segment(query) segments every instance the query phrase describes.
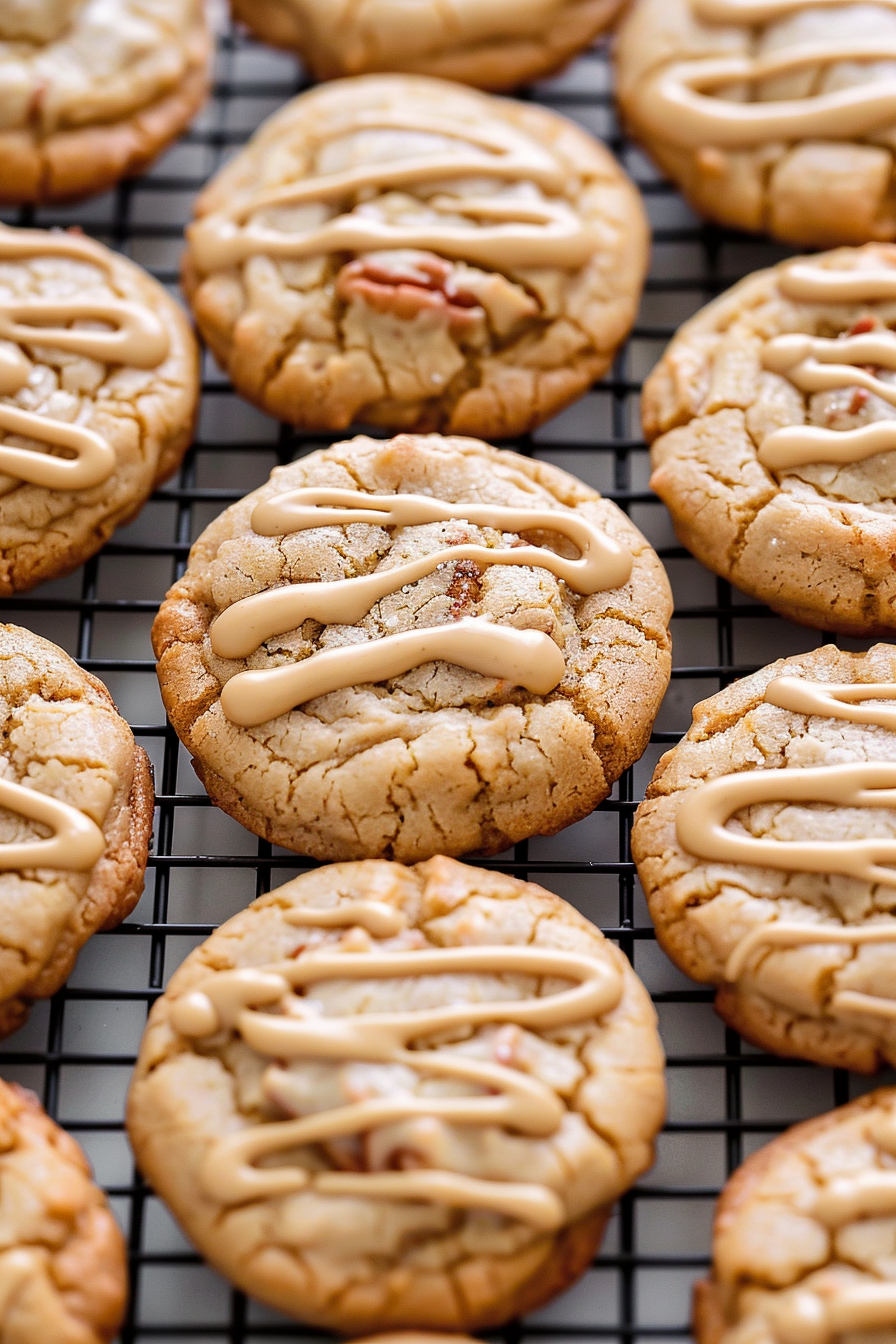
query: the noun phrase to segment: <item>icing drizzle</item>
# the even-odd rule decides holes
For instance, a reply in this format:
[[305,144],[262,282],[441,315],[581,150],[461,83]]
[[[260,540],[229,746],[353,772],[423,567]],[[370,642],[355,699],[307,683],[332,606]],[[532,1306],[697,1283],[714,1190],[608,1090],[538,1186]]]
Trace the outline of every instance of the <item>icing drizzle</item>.
[[[827,803],[840,806],[896,808],[896,763],[867,763],[823,767],[751,770],[711,780],[690,791],[679,807],[676,822],[678,842],[687,853],[702,860],[741,863],[792,872],[816,872],[896,887],[896,840],[881,839],[793,842],[753,837],[728,830],[725,823],[742,809],[762,803],[783,802]],[[877,725],[896,732],[896,706],[862,703],[866,701],[896,701],[896,683],[826,684],[786,675],[768,683],[763,701],[793,712]],[[829,944],[854,946],[896,942],[896,921],[855,927],[775,920],[752,929],[730,954],[725,969],[725,981],[736,984],[755,953],[773,947]],[[833,1011],[871,1014],[896,1020],[896,1000],[847,990],[837,990],[831,995],[830,1006]]]
[[[896,1323],[896,1282],[868,1279],[862,1282],[812,1286],[799,1284],[778,1294],[763,1307],[775,1344],[831,1344],[844,1333],[892,1328]],[[896,1212],[896,1171],[870,1165],[865,1168],[824,1182],[809,1211],[833,1233],[863,1218],[892,1217]],[[890,1158],[896,1155],[896,1127],[892,1110],[872,1119],[857,1140],[874,1144]]]
[[[693,0],[693,11],[697,20],[712,24],[731,24],[749,26],[762,26],[779,20],[804,7],[807,0]],[[811,0],[812,9],[841,7],[846,4],[854,3],[854,0]],[[874,0],[875,5],[885,8],[896,8],[896,0]]]
[[[873,135],[896,121],[896,79],[885,76],[856,85],[795,100],[738,102],[711,95],[717,90],[734,85],[760,81],[842,61],[861,63],[896,61],[896,43],[876,39],[837,40],[799,43],[761,56],[736,56],[674,61],[648,78],[642,91],[638,114],[665,142],[692,149],[710,146],[731,150],[755,148],[770,141],[837,140],[859,139]],[[736,21],[736,7],[731,6],[732,18]]]
[[[843,806],[896,806],[896,764],[873,763],[802,769],[756,770],[712,780],[690,792],[677,816],[678,839],[683,849],[698,858],[754,864],[789,871],[834,873],[896,887],[896,850],[896,841],[785,842],[741,836],[726,830],[724,822],[743,808],[762,802],[827,802]],[[896,1327],[896,1282],[865,1282],[825,1287],[821,1292],[801,1285],[781,1293],[764,1308],[776,1344],[829,1344],[846,1332]],[[763,701],[796,713],[834,718],[896,730],[896,704],[872,704],[867,701],[896,701],[896,683],[824,684],[789,675],[770,681]],[[776,920],[753,928],[732,951],[724,969],[725,982],[736,985],[755,956],[775,948],[827,945],[853,947],[896,943],[896,921],[855,926]],[[834,1231],[859,1218],[896,1215],[896,1171],[871,1169],[829,1182],[817,1195],[813,1214]],[[896,999],[836,988],[825,1005],[831,1015],[866,1015],[896,1023]],[[896,1153],[896,1122],[890,1114],[875,1126],[873,1138],[892,1153]]]
[[[416,494],[378,496],[345,489],[305,488],[278,495],[257,505],[252,516],[252,528],[261,535],[278,536],[319,527],[370,524],[386,528],[455,520],[505,531],[526,532],[546,531],[567,538],[579,551],[579,558],[569,559],[536,544],[501,548],[478,545],[446,546],[412,561],[357,578],[287,585],[244,598],[219,615],[210,629],[211,649],[219,658],[248,658],[265,640],[298,628],[306,618],[329,624],[356,624],[384,597],[452,562],[469,559],[479,565],[524,565],[544,568],[582,595],[623,586],[632,574],[632,554],[580,514],[558,509],[531,509],[472,503],[452,503]],[[381,682],[438,659],[481,674],[508,679],[537,695],[546,695],[558,685],[565,672],[564,654],[548,634],[499,625],[481,616],[316,653],[303,661],[265,670],[238,672],[222,688],[221,705],[226,717],[241,727],[254,727],[322,694],[360,684]]]
[[[129,300],[61,300],[0,298],[0,343],[0,370],[0,397],[11,397],[28,385],[33,365],[20,346],[51,348],[113,364],[125,364],[140,368],[155,368],[168,356],[169,338],[161,321],[149,307]],[[25,482],[57,490],[80,490],[104,483],[116,469],[115,451],[103,436],[85,427],[0,403],[0,433],[19,435],[74,454],[68,458],[5,444],[0,445],[0,472]],[[86,262],[109,273],[111,261],[97,245],[74,235],[0,229],[0,263],[51,255]],[[109,329],[96,330],[71,327],[70,323],[87,321],[104,323]]]
[[[329,173],[303,172],[300,180],[246,197],[196,220],[188,230],[193,259],[201,272],[208,273],[240,265],[256,254],[295,260],[338,252],[363,253],[396,249],[421,249],[497,271],[508,268],[553,267],[577,271],[590,260],[599,245],[596,235],[561,196],[567,176],[547,149],[511,125],[475,125],[421,112],[359,110],[332,132],[340,137],[367,131],[405,131],[457,140],[457,150],[418,154]],[[354,203],[370,194],[425,187],[427,208],[445,216],[445,222],[387,222]],[[317,227],[288,231],[252,218],[265,210],[324,203],[345,210]],[[532,182],[556,199],[540,200],[484,191],[482,195],[451,194],[450,181],[490,178],[509,183]],[[458,215],[471,223],[457,223]]]
[[[450,1207],[491,1210],[548,1232],[562,1225],[566,1215],[560,1196],[542,1184],[482,1179],[435,1168],[381,1172],[309,1171],[298,1165],[259,1167],[259,1161],[305,1145],[318,1144],[424,1114],[457,1125],[497,1125],[531,1137],[551,1137],[561,1125],[566,1109],[551,1087],[517,1069],[439,1049],[411,1049],[412,1044],[458,1028],[507,1022],[539,1032],[595,1019],[614,1009],[622,994],[621,974],[612,966],[582,954],[534,947],[462,946],[401,951],[311,951],[279,964],[216,973],[169,1004],[169,1021],[176,1032],[197,1040],[235,1031],[251,1048],[273,1060],[307,1059],[401,1064],[424,1076],[456,1080],[480,1089],[471,1096],[371,1098],[296,1119],[255,1125],[217,1139],[201,1164],[200,1181],[207,1193],[221,1203],[231,1205],[308,1190],[323,1194],[445,1204]],[[311,1015],[297,991],[328,980],[398,978],[467,973],[522,975],[572,981],[570,988],[525,1000],[477,1001],[416,1010],[331,1017]],[[289,922],[300,927],[348,928],[359,923],[377,936],[391,936],[405,924],[403,914],[380,902],[349,902],[323,911],[296,905],[285,914]],[[285,1072],[272,1063],[264,1074],[263,1089],[274,1100]]]
[[54,834],[50,838],[11,843],[0,843],[0,871],[41,868],[80,872],[89,871],[105,851],[105,840],[102,829],[83,812],[67,803],[12,781],[0,778],[0,806],[53,829]]
[[[896,386],[869,372],[869,366],[896,371],[896,334],[888,330],[876,330],[837,339],[820,338],[797,333],[777,336],[766,343],[762,356],[763,367],[783,376],[806,393],[860,387],[896,407]],[[896,417],[849,430],[835,430],[807,425],[795,425],[775,430],[765,437],[758,453],[758,461],[774,473],[813,463],[848,464],[865,460],[880,453],[896,450]],[[855,303],[896,298],[896,270],[885,268],[834,272],[819,266],[799,263],[781,269],[778,289],[787,298],[815,303]]]

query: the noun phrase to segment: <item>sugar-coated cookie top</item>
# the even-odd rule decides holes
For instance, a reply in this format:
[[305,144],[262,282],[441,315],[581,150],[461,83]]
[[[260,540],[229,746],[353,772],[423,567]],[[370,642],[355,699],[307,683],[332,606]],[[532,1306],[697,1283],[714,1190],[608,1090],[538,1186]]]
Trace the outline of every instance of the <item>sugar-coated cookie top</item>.
[[[649,1163],[663,1108],[662,1057],[649,998],[624,957],[568,905],[537,887],[440,858],[411,869],[377,861],[324,868],[280,887],[229,922],[185,962],[155,1010],[143,1045],[130,1105],[130,1123],[144,1169],[204,1251],[224,1264],[244,1257],[250,1222],[263,1221],[266,1239],[294,1260],[289,1274],[308,1264],[308,1292],[294,1309],[320,1320],[328,1298],[348,1302],[365,1282],[367,1319],[401,1319],[394,1296],[415,1300],[428,1278],[437,1303],[454,1268],[466,1261],[473,1297],[499,1290],[476,1286],[473,1265],[509,1255],[524,1261],[548,1238],[612,1201]],[[371,1256],[379,1264],[375,1282],[367,1274]]]
[[889,1340],[896,1329],[896,1282],[891,1252],[896,1231],[896,1089],[888,1088],[798,1126],[768,1144],[741,1167],[724,1190],[716,1217],[712,1278],[697,1287],[695,1322],[698,1344],[831,1344],[842,1339]]
[[36,128],[45,136],[57,131],[123,120],[177,87],[205,42],[201,0],[39,0],[6,0],[0,13],[0,132]]

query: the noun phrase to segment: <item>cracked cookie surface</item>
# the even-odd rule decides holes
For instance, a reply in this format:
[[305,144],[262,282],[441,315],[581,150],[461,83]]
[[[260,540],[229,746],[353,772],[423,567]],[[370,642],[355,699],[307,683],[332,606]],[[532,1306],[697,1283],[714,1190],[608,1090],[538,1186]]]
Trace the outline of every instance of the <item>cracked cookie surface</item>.
[[607,368],[635,318],[647,261],[647,229],[640,197],[603,146],[568,121],[535,105],[499,100],[438,80],[407,76],[365,76],[324,86],[300,96],[271,118],[200,196],[184,262],[184,285],[204,337],[242,395],[276,417],[309,429],[342,430],[355,420],[396,430],[443,430],[486,437],[509,437],[532,429],[585,391]]
[[[21,1026],[34,1000],[51,996],[68,978],[79,950],[96,930],[115,926],[131,911],[141,893],[153,820],[153,789],[149,761],[116,709],[106,688],[53,644],[17,626],[0,625],[0,719],[3,747],[0,762],[0,790],[22,785],[22,795],[0,802],[0,1036]],[[46,839],[47,826],[18,810],[33,792],[63,804],[77,815],[61,817],[63,859],[74,866],[54,866],[54,856],[39,853],[15,869],[3,851]],[[71,860],[71,845],[77,842],[77,819],[100,855],[93,862]]]
[[694,1333],[697,1344],[812,1344],[835,1339],[889,1341],[896,1330],[896,1285],[891,1251],[896,1227],[896,1089],[886,1087],[861,1097],[858,1101],[793,1127],[758,1151],[738,1169],[723,1190],[715,1219],[712,1276],[696,1285],[694,1303]]
[[628,127],[703,216],[735,228],[765,232],[796,246],[825,247],[896,239],[896,199],[893,189],[896,131],[896,15],[890,5],[870,3],[818,4],[799,0],[637,0],[621,23],[616,46],[617,93]]
[[211,47],[202,0],[15,0],[0,11],[0,200],[7,203],[44,202],[68,199],[107,190],[123,177],[143,170],[186,126],[207,96]]
[[178,465],[191,440],[198,399],[198,349],[185,314],[156,281],[136,265],[99,244],[76,234],[0,228],[0,596],[30,588],[40,581],[65,575],[99,550],[116,527],[131,520],[152,492]]
[[33,1092],[0,1080],[0,1226],[3,1232],[0,1253],[0,1336],[5,1344],[37,1344],[37,1340],[55,1344],[111,1344],[122,1321],[127,1293],[126,1245],[103,1194],[93,1181],[90,1165],[81,1147],[46,1115]]
[[896,495],[893,488],[896,429],[896,246],[875,244],[787,262],[746,278],[683,325],[644,387],[643,412],[653,469],[651,485],[671,511],[679,539],[707,566],[788,618],[822,629],[857,635],[884,635],[896,629],[896,581],[891,560],[896,549]]
[[[195,543],[186,572],[170,591],[153,628],[164,705],[214,802],[261,836],[317,858],[426,858],[436,853],[497,852],[523,837],[556,831],[588,814],[644,749],[670,674],[668,581],[655,553],[616,506],[557,468],[470,440],[405,435],[389,441],[355,438],[276,470],[267,484],[222,514]],[[369,654],[395,637],[467,629],[470,623],[481,635],[539,643],[536,665],[559,656],[558,685],[543,695],[526,690],[500,665],[490,675],[435,658],[403,672],[331,690],[255,726],[238,726],[222,708],[222,692],[248,673],[269,673],[261,686],[342,650],[363,647]],[[582,596],[533,559],[556,565],[570,542],[549,530],[525,534],[544,549],[525,564],[487,562],[492,554],[525,544],[517,531],[465,520],[463,505],[555,511],[556,526],[587,523],[632,555],[631,577],[623,585]],[[316,527],[263,536],[254,527],[273,501],[292,491],[329,488],[391,500],[421,496],[462,506],[448,520],[400,527],[364,522]],[[288,617],[246,657],[216,654],[213,622],[237,603],[290,599],[320,579],[334,581],[315,620]],[[351,623],[323,623],[345,582],[384,578],[387,590]],[[429,572],[396,588],[389,572],[432,556]],[[452,547],[479,547],[478,559],[452,559]]]
[[650,1164],[664,1109],[663,1059],[652,1004],[625,957],[569,905],[537,886],[438,857],[412,868],[380,861],[333,865],[304,875],[253,903],[189,956],[152,1010],[128,1101],[128,1129],[141,1168],[204,1256],[252,1295],[311,1323],[346,1332],[399,1329],[476,1330],[498,1325],[560,1293],[590,1262],[614,1201]]
[[[632,849],[661,945],[678,967],[698,981],[717,986],[716,1007],[723,1019],[752,1041],[777,1053],[867,1072],[896,1061],[896,1017],[892,990],[896,959],[896,805],[896,721],[892,706],[896,676],[896,647],[879,644],[866,654],[847,654],[831,646],[773,664],[696,706],[689,734],[661,760],[633,828]],[[699,811],[717,827],[709,839],[699,826],[683,829],[682,817]],[[720,785],[729,795],[715,812]]]
[[620,0],[452,0],[416,0],[409,5],[405,0],[232,0],[233,12],[262,39],[297,52],[320,80],[391,70],[442,77],[494,91],[506,90],[552,73],[579,52],[610,24],[621,7]]

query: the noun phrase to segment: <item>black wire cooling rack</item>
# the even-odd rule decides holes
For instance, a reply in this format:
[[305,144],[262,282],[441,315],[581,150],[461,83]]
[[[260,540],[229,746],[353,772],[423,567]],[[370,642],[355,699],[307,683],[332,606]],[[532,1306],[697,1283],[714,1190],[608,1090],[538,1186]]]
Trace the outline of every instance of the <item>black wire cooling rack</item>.
[[[619,943],[653,993],[669,1058],[670,1111],[655,1167],[619,1205],[600,1256],[580,1284],[546,1309],[500,1333],[506,1343],[687,1339],[691,1284],[707,1267],[713,1206],[719,1187],[738,1162],[786,1125],[845,1101],[871,1084],[848,1075],[765,1056],[723,1027],[711,1009],[711,996],[675,971],[658,950],[629,852],[630,819],[662,750],[687,729],[693,704],[770,659],[815,647],[823,637],[774,617],[708,573],[676,544],[665,509],[647,488],[648,466],[638,415],[639,386],[678,324],[729,283],[784,254],[769,244],[700,225],[678,195],[621,134],[614,115],[607,53],[595,49],[559,77],[523,93],[575,119],[607,143],[644,192],[654,230],[654,259],[637,327],[611,372],[580,402],[516,448],[569,469],[616,501],[648,536],[667,566],[676,596],[673,681],[647,752],[593,816],[553,838],[533,840],[492,862],[516,875],[532,877],[571,901]],[[205,364],[199,434],[178,475],[83,570],[3,606],[3,616],[52,639],[105,681],[154,762],[157,793],[155,838],[144,897],[125,925],[88,943],[67,986],[0,1050],[1,1073],[38,1091],[48,1111],[84,1144],[126,1233],[132,1261],[132,1297],[120,1344],[162,1339],[172,1344],[246,1344],[314,1337],[313,1333],[247,1300],[201,1263],[134,1169],[122,1126],[124,1097],[148,1007],[184,956],[224,919],[303,868],[300,860],[253,837],[210,805],[161,709],[149,639],[152,618],[170,583],[182,572],[191,542],[221,509],[264,481],[272,468],[322,444],[273,422],[241,402],[210,359]],[[141,263],[175,291],[182,232],[197,190],[262,121],[305,84],[293,58],[256,45],[222,22],[214,96],[191,129],[149,174],[81,207],[6,213],[7,223],[77,225]]]

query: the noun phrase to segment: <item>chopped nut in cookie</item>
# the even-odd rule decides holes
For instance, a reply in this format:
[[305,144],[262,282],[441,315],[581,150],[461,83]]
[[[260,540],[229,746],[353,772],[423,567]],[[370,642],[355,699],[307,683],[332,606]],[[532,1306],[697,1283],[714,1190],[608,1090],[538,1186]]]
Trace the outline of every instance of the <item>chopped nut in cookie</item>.
[[[626,958],[574,909],[539,887],[439,857],[412,868],[386,862],[344,863],[308,873],[257,901],[188,957],[153,1010],[129,1097],[127,1125],[141,1168],[201,1252],[245,1290],[305,1322],[346,1332],[381,1329],[484,1330],[541,1305],[576,1279],[592,1260],[614,1201],[650,1163],[664,1108],[663,1061],[652,1004]],[[265,1103],[259,1107],[254,1082],[259,1076]]]
[[186,288],[202,333],[242,394],[280,418],[313,430],[341,430],[354,421],[407,430],[441,430],[504,437],[532,430],[604,374],[635,316],[646,259],[646,227],[637,194],[604,148],[578,128],[543,109],[493,100],[450,84],[417,77],[368,77],[304,93],[262,128],[244,151],[214,179],[199,199],[183,272]]
[[184,576],[169,594],[153,628],[165,705],[215,803],[273,842],[322,858],[389,857],[411,862],[437,853],[498,852],[527,835],[553,832],[587,815],[644,747],[669,675],[669,588],[659,560],[620,511],[581,483],[552,467],[466,439],[404,435],[389,441],[360,438],[310,455],[274,473],[269,483],[226,511],[201,537]]
[[705,565],[792,620],[826,630],[860,636],[886,635],[896,630],[896,574],[891,561],[896,548],[896,245],[871,244],[785,262],[745,279],[684,324],[645,385],[642,404],[653,469],[651,484],[670,509],[679,538]]
[[185,129],[206,98],[210,74],[211,43],[203,0],[153,0],[151,6],[139,0],[4,0],[0,8],[0,64],[3,70],[3,112],[0,130],[0,202],[35,203],[63,201],[105,191],[123,178],[142,171]]

